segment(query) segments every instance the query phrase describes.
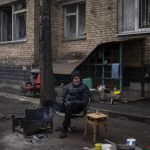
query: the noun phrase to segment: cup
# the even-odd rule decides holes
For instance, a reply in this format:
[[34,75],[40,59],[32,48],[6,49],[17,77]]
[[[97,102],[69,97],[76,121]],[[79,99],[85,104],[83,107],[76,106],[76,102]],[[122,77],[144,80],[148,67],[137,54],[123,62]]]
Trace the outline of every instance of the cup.
[[99,110],[97,108],[96,110],[96,114],[99,114]]
[[112,146],[111,144],[102,144],[102,150],[111,150]]
[[100,143],[96,143],[95,146],[95,150],[102,150],[102,144]]
[[126,144],[131,146],[135,146],[136,142],[136,139],[132,138],[128,138],[127,140],[126,138]]

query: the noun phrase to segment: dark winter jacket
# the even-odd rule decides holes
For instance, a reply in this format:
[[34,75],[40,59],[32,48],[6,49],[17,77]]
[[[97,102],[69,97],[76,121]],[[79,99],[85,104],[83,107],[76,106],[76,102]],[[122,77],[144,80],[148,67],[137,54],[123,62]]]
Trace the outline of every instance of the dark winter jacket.
[[88,102],[89,98],[91,95],[91,94],[88,88],[85,84],[81,83],[80,85],[76,86],[72,83],[69,84],[65,87],[63,95],[61,100],[64,102],[70,101],[68,102],[79,104],[86,105]]

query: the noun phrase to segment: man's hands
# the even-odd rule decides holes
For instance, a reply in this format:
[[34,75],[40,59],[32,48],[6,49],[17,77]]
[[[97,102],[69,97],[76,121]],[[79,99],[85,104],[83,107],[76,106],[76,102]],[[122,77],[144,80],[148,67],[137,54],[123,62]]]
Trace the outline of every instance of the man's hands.
[[66,106],[70,104],[71,102],[70,101],[66,101],[60,100],[59,104],[60,102],[60,105],[66,105]]
[[60,100],[59,103],[62,104],[65,102],[62,100]]
[[63,104],[66,105],[66,106],[70,104],[71,102],[68,101]]

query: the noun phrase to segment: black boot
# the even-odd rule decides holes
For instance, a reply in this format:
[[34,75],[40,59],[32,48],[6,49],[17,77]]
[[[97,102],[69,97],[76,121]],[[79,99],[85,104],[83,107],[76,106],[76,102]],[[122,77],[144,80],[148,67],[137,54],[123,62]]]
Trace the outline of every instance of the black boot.
[[63,138],[67,137],[67,130],[63,129],[60,134],[59,137],[59,138]]

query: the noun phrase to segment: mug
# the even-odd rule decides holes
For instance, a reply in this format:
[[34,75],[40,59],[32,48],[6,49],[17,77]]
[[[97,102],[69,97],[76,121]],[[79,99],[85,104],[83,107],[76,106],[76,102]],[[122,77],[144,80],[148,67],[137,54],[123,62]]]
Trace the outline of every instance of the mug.
[[136,139],[132,138],[128,138],[127,140],[126,138],[126,144],[131,146],[135,146],[136,142]]
[[95,150],[102,150],[102,144],[100,143],[96,143],[95,146]]
[[112,145],[110,144],[102,144],[102,150],[111,150]]

